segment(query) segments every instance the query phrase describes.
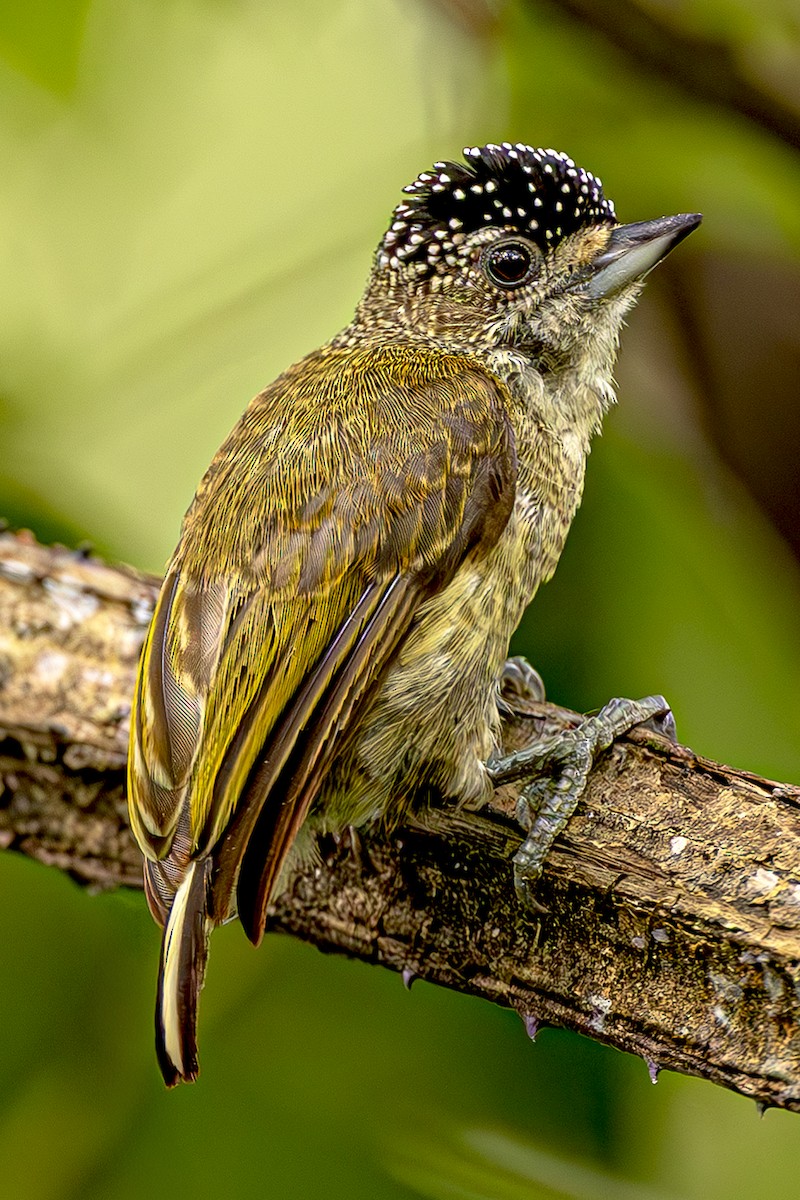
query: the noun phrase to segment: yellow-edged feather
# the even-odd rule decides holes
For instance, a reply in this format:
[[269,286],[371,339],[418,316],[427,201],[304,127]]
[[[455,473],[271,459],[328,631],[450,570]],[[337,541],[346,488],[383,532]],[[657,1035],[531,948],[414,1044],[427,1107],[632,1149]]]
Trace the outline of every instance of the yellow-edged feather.
[[[383,628],[359,672],[356,701],[381,673],[419,603],[482,539],[499,537],[513,497],[514,457],[502,391],[482,366],[459,356],[387,346],[346,350],[326,348],[290,369],[254,401],[215,457],[188,512],[142,656],[132,729],[129,793],[132,825],[147,856],[168,861],[151,878],[151,890],[161,891],[153,909],[161,921],[190,859],[212,853],[224,835],[271,734],[290,714],[306,680],[324,660],[325,651],[369,588],[373,610],[382,604],[394,580],[411,581],[415,598],[402,607],[403,629]],[[343,737],[348,728],[335,713],[331,729],[315,730],[311,716],[302,737]],[[340,656],[320,683],[320,698],[344,664]]]

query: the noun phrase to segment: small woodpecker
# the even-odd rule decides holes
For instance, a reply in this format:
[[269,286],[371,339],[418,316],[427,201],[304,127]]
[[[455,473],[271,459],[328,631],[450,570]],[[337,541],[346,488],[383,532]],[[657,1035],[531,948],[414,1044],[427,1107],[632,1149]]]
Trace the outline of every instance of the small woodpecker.
[[132,827],[144,853],[149,908],[164,928],[156,1016],[158,1057],[167,1085],[197,1077],[196,1016],[211,929],[236,914],[254,944],[263,936],[267,905],[288,872],[313,859],[316,834],[377,821],[396,824],[423,791],[478,804],[502,778],[530,776],[521,816],[529,834],[515,858],[517,888],[527,897],[555,837],[575,807],[596,754],[638,722],[671,718],[663,697],[614,702],[575,730],[506,761],[497,756],[499,687],[512,633],[540,584],[552,577],[581,497],[589,445],[614,397],[612,374],[621,326],[649,270],[701,222],[695,213],[621,226],[598,178],[554,150],[507,143],[466,148],[463,162],[438,162],[409,185],[378,248],[363,298],[346,329],[284,372],[253,400],[202,478],[170,561],[140,662],[131,725],[129,800]]

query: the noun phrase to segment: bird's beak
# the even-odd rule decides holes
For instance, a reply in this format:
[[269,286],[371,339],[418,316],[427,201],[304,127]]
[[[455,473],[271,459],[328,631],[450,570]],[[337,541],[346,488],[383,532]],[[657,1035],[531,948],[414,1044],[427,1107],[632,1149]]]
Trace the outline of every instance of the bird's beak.
[[591,265],[589,276],[581,282],[576,290],[594,299],[613,296],[627,285],[646,276],[670,251],[699,225],[702,219],[701,214],[682,214],[648,221],[618,226],[613,231],[608,245]]

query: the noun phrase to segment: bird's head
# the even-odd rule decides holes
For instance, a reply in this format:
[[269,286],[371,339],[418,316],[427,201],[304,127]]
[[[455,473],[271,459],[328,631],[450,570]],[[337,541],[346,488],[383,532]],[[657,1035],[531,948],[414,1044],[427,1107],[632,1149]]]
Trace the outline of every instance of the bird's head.
[[631,225],[620,225],[599,179],[561,152],[505,142],[464,149],[464,163],[439,162],[404,189],[407,198],[395,208],[392,221],[377,250],[374,267],[355,322],[385,337],[421,338],[450,350],[482,355],[520,351],[550,371],[567,366],[587,354],[612,359],[623,316],[638,295],[644,276],[701,221],[697,214],[673,216]]

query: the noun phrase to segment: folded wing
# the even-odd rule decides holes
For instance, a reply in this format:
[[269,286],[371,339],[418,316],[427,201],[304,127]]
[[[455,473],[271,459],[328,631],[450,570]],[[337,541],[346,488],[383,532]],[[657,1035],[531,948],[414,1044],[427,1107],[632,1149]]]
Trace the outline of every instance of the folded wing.
[[[142,656],[131,731],[129,790],[132,825],[145,853],[148,897],[155,916],[163,925],[192,862],[211,857],[203,900],[210,925],[237,909],[249,937],[257,943],[263,933],[266,907],[282,864],[325,776],[325,771],[404,638],[421,602],[447,584],[467,556],[480,556],[498,540],[513,505],[516,459],[503,393],[479,365],[432,353],[409,357],[397,348],[355,354],[329,351],[305,360],[256,399],[213,462],[187,515],[180,543],[171,562]],[[176,1007],[192,1015],[199,983]]]

